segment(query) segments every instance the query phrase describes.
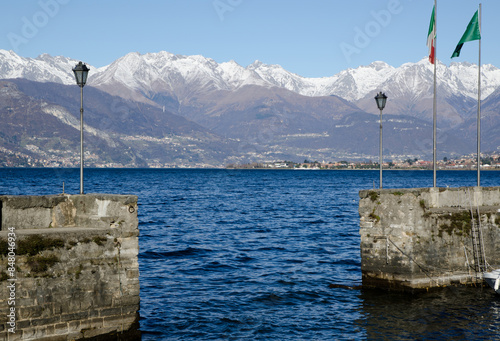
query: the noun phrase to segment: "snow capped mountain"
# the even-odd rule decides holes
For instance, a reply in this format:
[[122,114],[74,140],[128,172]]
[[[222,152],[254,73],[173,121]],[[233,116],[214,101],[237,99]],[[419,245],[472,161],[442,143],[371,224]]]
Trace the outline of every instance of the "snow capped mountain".
[[338,77],[332,86],[333,93],[345,99],[352,101],[356,101],[362,98],[367,94],[375,90],[383,83],[393,75],[396,69],[393,67],[381,61],[376,61],[367,66],[361,66],[355,69],[350,69],[342,71],[337,75]]
[[[212,59],[201,56],[188,56],[176,55],[166,52],[144,54],[131,53],[117,60],[108,67],[99,70],[89,79],[89,84],[107,89],[113,85],[146,93],[171,93],[181,99],[192,94],[218,90],[235,91],[246,85],[254,85],[283,88],[305,96],[326,96],[335,95],[355,103],[377,91],[382,90],[390,93],[393,98],[411,93],[414,99],[432,95],[433,66],[425,58],[416,63],[406,63],[397,68],[380,61],[353,69],[348,69],[330,77],[314,78],[306,78],[286,70],[279,65],[266,64],[258,61],[244,67],[233,61],[218,63]],[[467,98],[477,98],[477,65],[465,63],[454,63],[449,67],[441,63],[438,66],[438,86],[440,90],[440,96],[463,96]],[[500,69],[490,65],[484,65],[482,69],[482,98],[485,98],[500,86]]]
[[[385,81],[380,83],[378,87],[385,88],[390,87],[398,93],[413,93],[415,97],[426,94],[432,94],[433,78],[433,65],[428,62],[427,57],[416,63],[406,63],[397,68]],[[452,63],[449,68],[444,64],[438,61],[437,70],[437,74],[438,96],[460,95],[466,97],[473,98],[477,98],[477,88],[478,70],[477,65],[465,62],[459,63]],[[482,100],[488,96],[500,86],[500,69],[488,64],[482,66],[481,70],[482,78]]]
[[374,90],[379,84],[387,79],[392,73],[394,68],[383,62],[375,62],[367,66],[362,66],[356,69],[350,69],[342,71],[338,74],[330,77],[314,78],[306,78],[290,72],[277,65],[270,65],[257,61],[246,68],[256,72],[263,79],[273,86],[281,87],[305,96],[325,96],[336,95],[350,101],[355,101],[363,97],[369,92]]
[[[286,70],[279,65],[266,64],[258,61],[244,67],[233,61],[218,63],[212,59],[198,55],[190,56],[177,55],[162,51],[157,53],[140,54],[136,52],[127,54],[107,66],[100,68],[91,67],[88,84],[102,89],[112,94],[153,103],[157,94],[168,95],[181,101],[194,95],[220,90],[235,91],[246,85],[283,88],[305,96],[326,96],[335,95],[359,105],[365,110],[369,109],[368,102],[376,91],[385,91],[392,101],[398,99],[407,101],[406,106],[409,111],[419,99],[432,97],[433,66],[425,58],[415,63],[406,63],[396,68],[381,61],[374,62],[369,65],[342,71],[330,77],[314,78],[306,78]],[[0,79],[13,78],[22,78],[42,82],[53,82],[65,84],[74,84],[72,69],[78,61],[69,58],[44,54],[34,59],[21,57],[11,51],[0,50]],[[462,96],[465,100],[477,98],[477,65],[462,62],[449,65],[438,63],[438,97],[457,99]],[[482,65],[482,99],[486,98],[500,86],[500,69],[490,65]]]
[[234,61],[219,64],[219,67],[226,85],[225,88],[227,90],[235,90],[245,85],[252,85],[269,86],[268,82],[262,78],[259,74],[254,71],[250,67],[244,68],[238,64]]
[[212,59],[201,56],[185,56],[175,55],[165,52],[142,54],[136,53],[130,53],[120,58],[105,68],[98,70],[89,80],[89,84],[99,87],[108,86],[119,84],[123,87],[146,93],[165,92],[177,92],[188,87],[193,92],[200,88],[205,91],[216,90],[234,90],[244,85],[251,84],[265,86],[266,84],[258,75],[242,67],[233,61],[219,64]]
[[[76,84],[72,70],[72,68],[79,62],[76,60],[60,56],[53,57],[47,54],[43,54],[36,58],[27,58],[21,57],[12,51],[0,50],[0,79],[17,78],[24,78],[30,80],[41,82],[51,82],[60,83],[68,85]],[[89,65],[90,68],[89,77],[97,70],[93,67]]]
[[265,64],[257,60],[245,68],[250,72],[254,72],[270,86],[274,86],[287,89],[300,94],[314,96],[316,95],[316,91],[314,83],[305,78],[290,72],[284,69],[279,65],[275,65]]
[[[375,86],[375,91],[365,93],[364,97],[354,101],[360,108],[368,112],[376,112],[373,101],[376,91],[383,91],[388,95],[389,101],[383,112],[389,114],[406,115],[424,119],[428,121],[432,120],[433,82],[434,66],[425,58],[416,63],[406,63],[395,69],[389,70],[390,75],[382,82]],[[478,70],[477,65],[466,63],[452,63],[450,67],[438,61],[437,68],[437,95],[439,120],[448,125],[455,126],[464,122],[471,114],[470,110],[477,104],[477,88]],[[483,65],[481,69],[482,77],[482,99],[484,100],[500,86],[500,70],[492,65]]]
[[[462,62],[460,63],[451,63],[449,69],[452,74],[456,75],[458,81],[456,86],[456,90],[467,96],[474,98],[477,98],[478,65]],[[500,69],[490,64],[486,64],[481,66],[481,97],[484,99],[493,93],[500,85]]]
[[[250,146],[248,155],[260,150],[264,156],[270,150],[280,150],[285,159],[290,155],[308,155],[309,150],[329,150],[324,153],[349,152],[363,153],[378,145],[374,139],[378,132],[378,113],[373,98],[378,91],[386,92],[389,99],[383,115],[394,115],[388,122],[388,141],[393,141],[390,148],[402,153],[428,154],[427,141],[431,131],[433,92],[433,67],[426,58],[414,63],[407,63],[395,68],[381,61],[343,71],[329,77],[307,78],[286,70],[281,66],[256,61],[245,67],[233,61],[220,63],[200,55],[182,56],[163,51],[156,53],[130,53],[101,68],[90,67],[87,116],[103,117],[104,112],[111,123],[106,126],[115,133],[163,140],[167,132],[176,132],[184,136],[210,136],[209,141],[228,138],[231,146],[239,141]],[[75,85],[72,69],[79,61],[69,58],[44,54],[36,58],[23,58],[11,51],[0,50],[0,79],[20,78],[3,82],[7,99],[17,103],[16,95],[24,95],[18,106],[8,105],[4,106],[3,119],[12,120],[12,127],[20,127],[19,120],[27,113],[25,103],[41,103],[38,98],[46,102],[47,106],[38,105],[37,111],[56,120],[54,124],[67,126],[74,130],[77,120],[73,115],[77,110],[77,95],[63,85]],[[457,129],[467,129],[475,116],[474,108],[477,98],[477,65],[463,62],[449,65],[438,63],[438,128],[448,151],[461,152],[465,149],[458,145]],[[482,65],[482,99],[492,94],[484,103],[485,118],[489,118],[490,136],[484,141],[491,141],[491,148],[495,149],[500,123],[497,112],[500,95],[500,69],[490,65]],[[92,125],[96,130],[88,129],[107,149],[112,147],[107,136],[95,133],[102,128],[97,117]],[[162,146],[152,150],[151,158],[166,154]],[[141,143],[138,148],[140,156],[147,152]],[[14,85],[21,91],[6,91]],[[31,135],[35,134],[37,127],[33,125]],[[10,114],[15,106],[17,115]],[[55,126],[46,131],[51,134]],[[237,151],[235,158],[241,157]]]

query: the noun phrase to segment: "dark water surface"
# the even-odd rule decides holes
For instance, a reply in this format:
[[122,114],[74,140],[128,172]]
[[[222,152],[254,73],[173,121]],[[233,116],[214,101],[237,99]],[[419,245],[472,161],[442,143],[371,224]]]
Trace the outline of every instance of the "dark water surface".
[[[353,286],[361,284],[359,238],[358,191],[378,185],[378,171],[305,171],[90,169],[85,171],[85,188],[88,193],[134,194],[139,195],[141,312],[141,328],[144,340],[331,340],[376,339],[385,340],[500,339],[500,296],[487,289],[465,288],[446,288],[437,292],[415,295],[389,293],[373,290],[352,290],[328,287],[331,283]],[[67,193],[77,193],[79,189],[79,170],[27,169],[0,169],[0,194],[61,194],[63,181]],[[394,188],[427,187],[432,185],[432,171],[386,171],[384,175],[384,186]],[[476,173],[463,171],[438,172],[438,187],[475,186]],[[500,172],[482,172],[482,186],[500,186]]]

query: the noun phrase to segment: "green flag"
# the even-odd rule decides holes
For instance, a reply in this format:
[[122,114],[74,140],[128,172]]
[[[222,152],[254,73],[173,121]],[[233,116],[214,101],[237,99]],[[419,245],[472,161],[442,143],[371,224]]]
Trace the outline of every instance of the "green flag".
[[457,57],[461,54],[460,53],[461,49],[464,43],[467,42],[475,40],[480,40],[481,38],[479,23],[478,18],[478,11],[476,11],[469,24],[468,25],[466,30],[455,49],[455,50],[450,58]]

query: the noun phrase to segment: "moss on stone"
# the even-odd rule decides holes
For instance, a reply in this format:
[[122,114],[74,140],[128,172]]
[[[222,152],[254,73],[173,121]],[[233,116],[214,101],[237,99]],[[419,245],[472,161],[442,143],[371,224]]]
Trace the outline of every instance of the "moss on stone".
[[83,265],[81,264],[80,263],[79,267],[75,273],[76,280],[77,278],[78,280],[81,274],[83,269]]
[[463,212],[455,213],[451,214],[448,219],[448,223],[444,223],[439,226],[439,237],[442,237],[442,232],[447,232],[450,237],[453,233],[459,236],[470,235],[472,227],[471,214],[467,211],[461,211]]
[[76,246],[77,244],[78,246],[78,242],[74,240],[70,240],[72,241],[69,241],[67,246],[66,247],[67,250],[69,250]]
[[107,240],[107,238],[105,237],[100,236],[97,236],[93,237],[92,241],[98,245],[99,246],[103,245]]
[[41,273],[47,271],[49,267],[53,266],[55,263],[59,262],[59,258],[57,256],[53,255],[44,256],[42,255],[35,255],[37,256],[32,256],[28,257],[27,262],[27,263],[30,267],[32,272],[37,273]]
[[421,199],[419,202],[420,207],[425,211],[427,208],[427,207],[426,203],[424,199]]
[[7,256],[9,251],[8,250],[8,244],[7,240],[3,239],[0,239],[0,255],[3,256]]
[[18,240],[17,251],[17,255],[23,255],[34,256],[41,252],[45,250],[51,250],[57,248],[64,247],[65,243],[62,239],[56,239],[45,237],[38,235],[31,235],[26,238]]
[[370,191],[368,194],[368,195],[372,202],[375,202],[378,198],[379,197],[378,193],[374,191]]
[[369,218],[373,220],[376,220],[377,224],[381,219],[380,216],[376,215],[375,212],[375,207],[372,212],[369,214]]

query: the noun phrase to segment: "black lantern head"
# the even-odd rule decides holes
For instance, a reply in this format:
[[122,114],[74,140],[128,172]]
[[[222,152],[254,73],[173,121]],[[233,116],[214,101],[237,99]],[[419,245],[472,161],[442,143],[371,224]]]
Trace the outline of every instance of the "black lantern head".
[[388,98],[384,93],[380,92],[379,92],[375,98],[377,105],[377,106],[379,110],[383,110],[385,107],[387,99]]
[[76,81],[79,87],[83,87],[86,83],[89,70],[90,70],[85,64],[80,61],[76,66],[72,69],[74,73]]

